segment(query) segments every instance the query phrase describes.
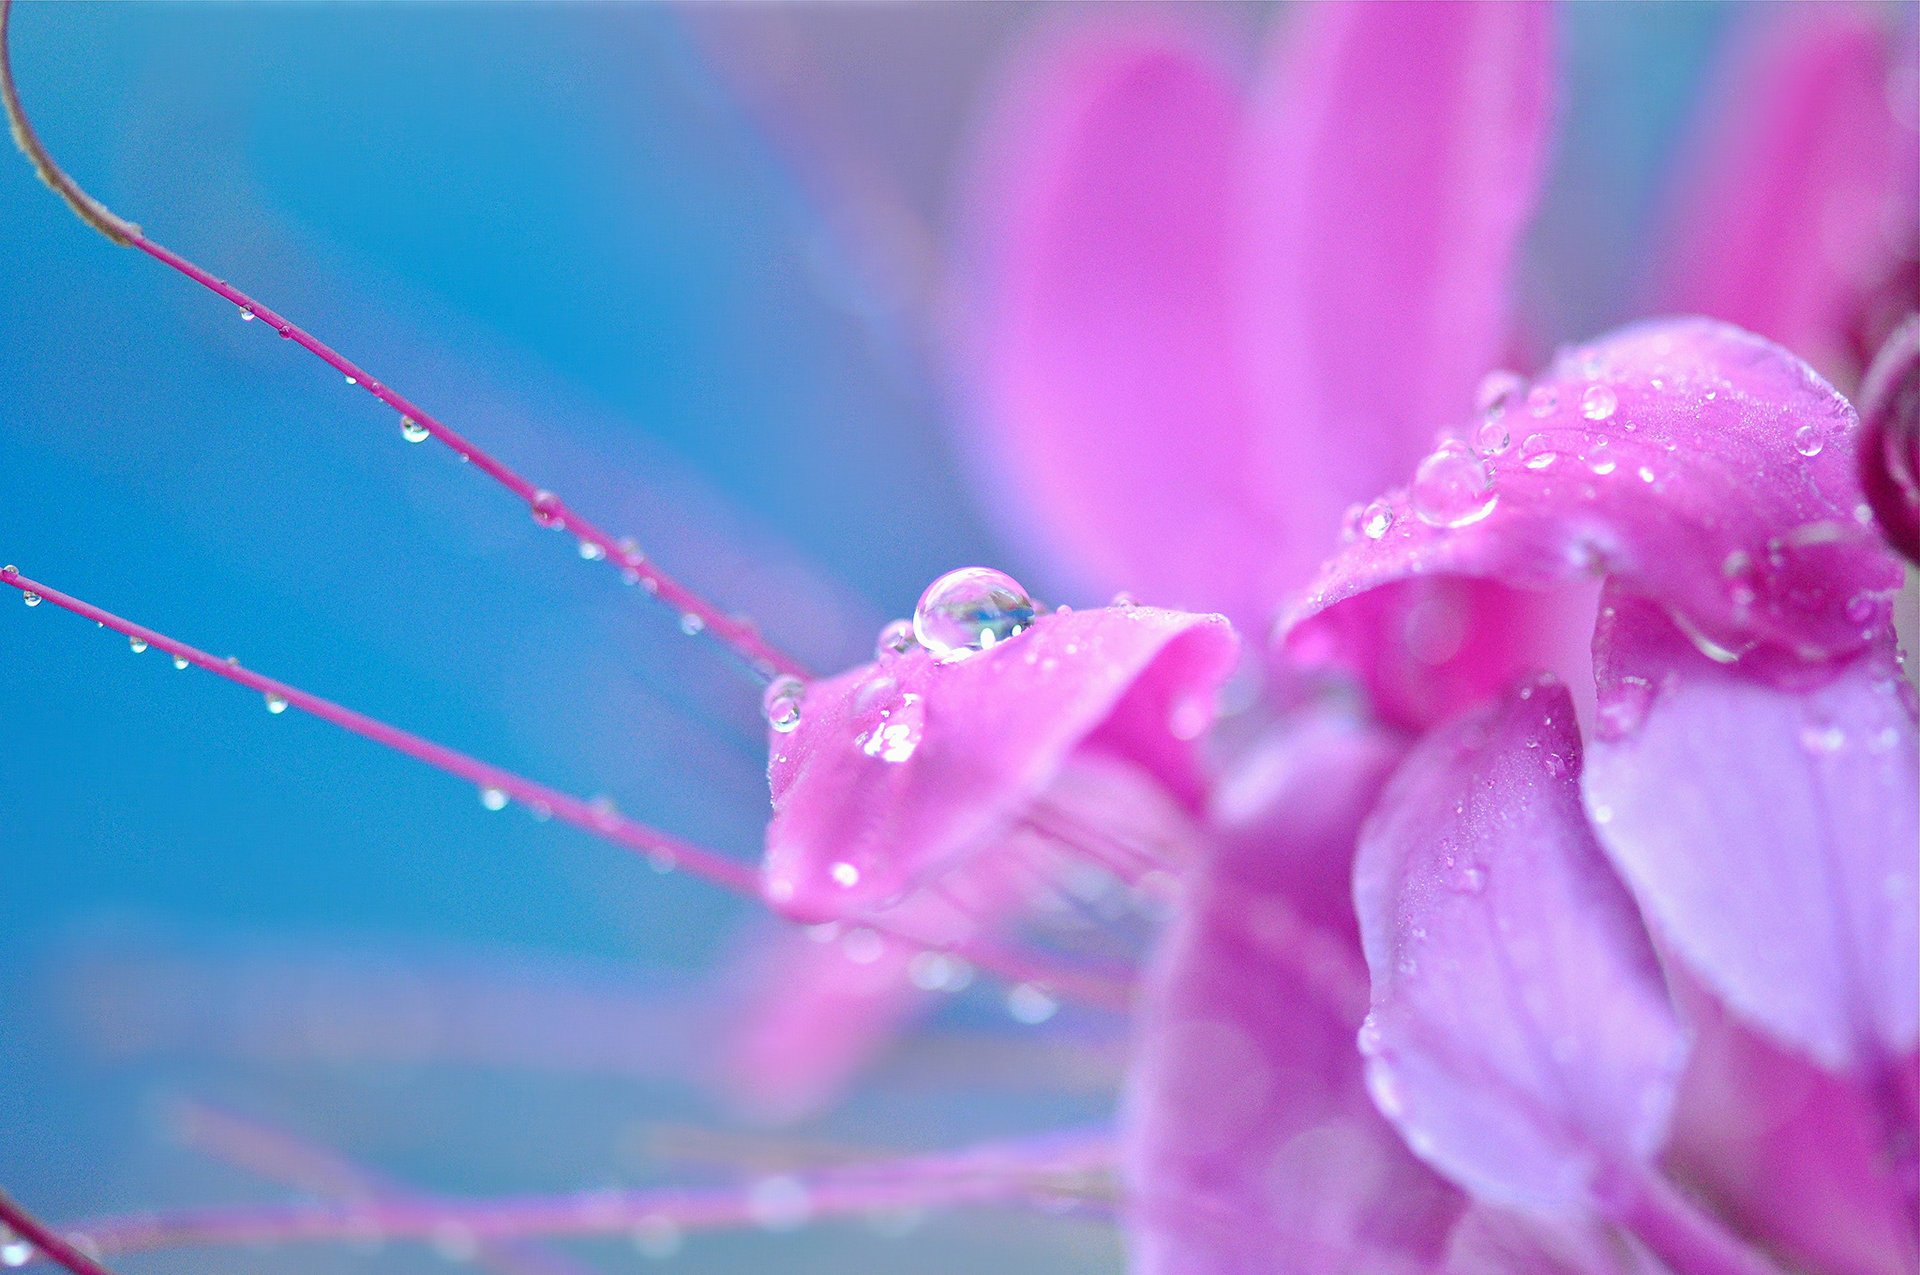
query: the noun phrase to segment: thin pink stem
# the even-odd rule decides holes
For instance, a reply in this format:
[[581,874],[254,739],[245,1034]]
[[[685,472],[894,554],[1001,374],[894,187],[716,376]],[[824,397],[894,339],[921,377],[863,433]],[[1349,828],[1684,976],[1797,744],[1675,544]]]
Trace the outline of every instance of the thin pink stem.
[[0,1190],[0,1224],[32,1245],[36,1255],[52,1261],[75,1275],[113,1275],[107,1268],[83,1252],[61,1235],[36,1219],[4,1192]]
[[778,673],[806,676],[801,665],[766,641],[751,621],[727,614],[653,565],[636,546],[617,539],[575,512],[551,492],[541,488],[440,421],[411,400],[371,377],[365,370],[276,311],[151,239],[134,223],[115,214],[85,192],[53,159],[26,117],[12,73],[9,52],[11,0],[0,0],[0,94],[16,143],[45,182],[84,220],[115,243],[134,247],[239,307],[242,317],[262,321],[425,430],[522,501],[542,525],[566,531],[592,545],[627,577],[679,612],[689,632],[708,632],[742,657],[756,674],[768,680]]
[[0,568],[0,582],[44,600],[259,693],[273,698],[485,789],[497,790],[533,809],[543,811],[599,837],[690,872],[738,894],[758,900],[753,868],[649,827],[610,810],[507,771],[302,690],[210,654],[21,575],[13,566]]
[[[639,823],[601,804],[580,799],[241,666],[235,659],[222,659],[20,574],[13,565],[0,567],[0,582],[204,669],[485,789],[492,789],[601,838],[643,854],[656,866],[678,867],[754,902],[761,902],[754,868]],[[983,942],[939,943],[874,918],[853,922],[921,948],[951,952],[992,973],[1011,980],[1043,984],[1054,994],[1104,1006],[1124,1008],[1130,999],[1130,982],[1121,974],[1055,962],[1041,954],[994,946]]]
[[[414,1191],[385,1176],[363,1168],[338,1153],[281,1130],[220,1110],[191,1103],[180,1112],[179,1133],[184,1142],[228,1163],[283,1184],[346,1201],[383,1194],[426,1200],[437,1198],[430,1193]],[[475,1263],[497,1275],[584,1275],[587,1269],[560,1253],[528,1240],[498,1240],[476,1246]]]
[[377,1197],[347,1203],[237,1206],[101,1219],[79,1223],[75,1229],[104,1251],[119,1253],[188,1246],[447,1239],[483,1243],[523,1237],[620,1234],[651,1227],[683,1232],[790,1226],[809,1221],[936,1205],[1021,1205],[1073,1199],[1084,1193],[1083,1177],[1104,1170],[1105,1161],[1080,1149],[1057,1164],[975,1164],[946,1157],[901,1160],[804,1178],[780,1175],[755,1188],[612,1190],[564,1195],[461,1200]]

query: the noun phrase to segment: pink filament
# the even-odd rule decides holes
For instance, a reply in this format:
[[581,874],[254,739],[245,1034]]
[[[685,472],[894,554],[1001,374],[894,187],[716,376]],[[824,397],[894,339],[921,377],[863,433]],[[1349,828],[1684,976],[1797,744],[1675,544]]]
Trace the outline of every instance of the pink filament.
[[36,1254],[54,1262],[75,1275],[113,1275],[108,1269],[85,1254],[73,1244],[29,1214],[6,1194],[0,1190],[0,1223],[33,1246]]
[[781,673],[805,677],[805,669],[790,657],[771,645],[750,621],[724,613],[680,583],[657,569],[639,550],[616,539],[566,505],[402,395],[374,379],[360,367],[277,312],[149,238],[136,227],[122,223],[126,242],[232,303],[302,347],[424,429],[528,505],[541,524],[566,531],[601,550],[606,560],[647,587],[648,591],[685,616],[697,617],[703,628],[739,654],[757,673],[768,678]]
[[750,898],[758,899],[754,869],[639,823],[610,810],[530,780],[217,657],[25,577],[11,567],[0,568],[1,582],[168,653],[261,694],[272,696],[335,725],[477,785],[502,792],[533,809],[548,811],[555,817],[609,841],[683,867],[695,875]]
[[[238,1206],[111,1218],[79,1223],[75,1228],[105,1252],[131,1252],[169,1247],[269,1243],[458,1239],[476,1244],[530,1236],[576,1236],[618,1234],[652,1226],[692,1233],[778,1224],[750,1189],[735,1188],[616,1190],[561,1195],[462,1200],[381,1196],[340,1203]],[[875,1163],[790,1180],[800,1187],[796,1222],[934,1205],[1029,1204],[1074,1199],[1084,1188],[1083,1178],[1109,1169],[1113,1158],[1106,1141],[1081,1139],[1048,1154],[1046,1142],[1034,1147],[1005,1146]]]

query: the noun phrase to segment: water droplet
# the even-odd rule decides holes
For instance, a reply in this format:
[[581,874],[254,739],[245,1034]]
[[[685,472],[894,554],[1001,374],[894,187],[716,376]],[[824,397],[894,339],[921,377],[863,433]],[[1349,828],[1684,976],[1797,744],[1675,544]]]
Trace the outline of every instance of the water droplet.
[[491,812],[497,812],[505,808],[509,800],[507,793],[498,787],[484,786],[479,790],[479,799],[482,807]]
[[1586,450],[1585,459],[1592,472],[1597,475],[1604,476],[1611,474],[1618,467],[1608,439],[1600,438],[1593,441]]
[[843,888],[851,888],[858,884],[861,876],[859,868],[849,862],[841,861],[833,864],[830,869],[830,875],[835,884]]
[[1554,412],[1558,405],[1557,391],[1549,386],[1536,386],[1529,393],[1526,400],[1529,413],[1536,418],[1542,418]]
[[130,650],[136,654],[144,653],[150,647],[147,641],[137,636],[129,636],[128,642]]
[[875,647],[875,659],[884,663],[903,655],[916,645],[912,621],[904,619],[899,619],[890,622],[881,629],[877,637]]
[[1820,430],[1815,425],[1802,425],[1794,434],[1794,449],[1802,456],[1811,458],[1820,454],[1824,446],[1824,439]]
[[540,490],[535,493],[530,502],[530,508],[533,519],[543,527],[553,528],[561,525],[561,509],[559,499],[551,491]]
[[594,541],[583,539],[579,543],[578,549],[579,555],[584,561],[598,561],[604,559],[606,555],[603,547]]
[[1383,499],[1376,499],[1368,504],[1363,511],[1360,520],[1360,529],[1367,538],[1374,540],[1380,540],[1390,531],[1396,518],[1392,506]]
[[1503,414],[1484,419],[1475,430],[1474,447],[1482,456],[1494,456],[1505,452],[1511,444],[1511,434]]
[[1555,464],[1558,458],[1558,454],[1551,441],[1544,434],[1536,433],[1526,437],[1521,446],[1521,455],[1523,462],[1528,469],[1536,471],[1544,470]]
[[792,1176],[781,1174],[759,1179],[748,1190],[748,1210],[756,1225],[771,1231],[790,1231],[805,1225],[812,1213],[813,1205],[811,1194],[805,1185]]
[[1487,516],[1498,502],[1495,480],[1489,464],[1466,445],[1455,440],[1443,444],[1423,460],[1416,469],[1411,495],[1416,516],[1430,525],[1453,528],[1467,526]]
[[173,667],[177,670],[184,670],[189,667],[189,662],[185,657],[179,656],[175,656],[172,661]]
[[35,1255],[34,1247],[25,1239],[17,1236],[6,1230],[0,1228],[0,1266],[15,1268],[25,1266]]
[[249,322],[253,321],[257,316],[251,307],[243,305],[238,309],[239,317],[242,321]]
[[41,596],[30,591],[25,591],[22,596],[23,603],[28,607],[37,607],[43,600]]
[[1596,384],[1588,386],[1582,395],[1581,406],[1582,416],[1591,421],[1604,421],[1610,419],[1615,413],[1618,403],[1617,393],[1609,386],[1604,384]]
[[1127,591],[1120,591],[1113,594],[1108,605],[1112,607],[1122,609],[1133,609],[1139,605],[1135,595]]
[[356,377],[350,374],[345,376],[345,381],[347,385],[352,386],[357,385],[358,381]]
[[400,419],[400,429],[402,437],[406,442],[416,444],[423,442],[431,436],[428,429],[408,415],[402,415]]
[[265,706],[270,714],[277,715],[284,713],[288,706],[287,699],[275,693],[269,692],[264,695]]
[[968,567],[946,573],[930,584],[917,603],[912,623],[913,633],[920,644],[939,657],[957,657],[987,648],[1018,635],[1034,622],[1037,607],[1021,585],[1005,574],[988,568]]
[[1009,1014],[1018,1022],[1028,1025],[1036,1025],[1046,1022],[1054,1016],[1058,1009],[1058,1000],[1039,985],[1029,983],[1019,983],[1008,991],[1006,1001]]
[[705,619],[696,613],[688,612],[680,617],[679,626],[683,634],[694,637],[704,631],[706,624]]
[[790,675],[782,675],[772,679],[764,693],[762,703],[763,714],[773,730],[780,733],[789,733],[799,726],[802,702],[805,692],[805,684],[800,678]]

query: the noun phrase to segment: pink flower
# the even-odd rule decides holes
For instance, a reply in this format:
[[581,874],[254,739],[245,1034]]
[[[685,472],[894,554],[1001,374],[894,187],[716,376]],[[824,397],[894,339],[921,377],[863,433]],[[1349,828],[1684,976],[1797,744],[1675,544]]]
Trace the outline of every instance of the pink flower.
[[[1137,1269],[1150,1272],[1313,1270],[1913,1269],[1916,1262],[1916,760],[1912,692],[1898,668],[1888,602],[1901,574],[1877,536],[1853,468],[1860,426],[1847,400],[1780,346],[1706,319],[1646,324],[1564,353],[1532,383],[1494,369],[1517,335],[1506,302],[1510,265],[1539,176],[1549,113],[1549,15],[1539,7],[1326,7],[1298,13],[1253,94],[1202,36],[1157,17],[1061,38],[1034,52],[987,137],[970,367],[981,457],[1063,575],[1133,588],[1155,602],[1223,611],[1254,633],[1280,614],[1264,727],[1250,746],[1224,747],[1182,904],[1154,962],[1127,1092],[1128,1213]],[[1760,254],[1803,246],[1830,188],[1775,172],[1768,157],[1818,152],[1849,198],[1910,225],[1912,136],[1856,88],[1883,46],[1850,12],[1776,51],[1769,81],[1801,97],[1743,140],[1741,188],[1714,187],[1728,265],[1677,290],[1762,328],[1838,346],[1868,240],[1791,263],[1802,275],[1770,297],[1746,284]],[[1368,711],[1327,703],[1327,670],[1346,667],[1372,690]],[[1850,123],[1808,135],[1812,110]],[[1303,593],[1316,559],[1345,542]]]

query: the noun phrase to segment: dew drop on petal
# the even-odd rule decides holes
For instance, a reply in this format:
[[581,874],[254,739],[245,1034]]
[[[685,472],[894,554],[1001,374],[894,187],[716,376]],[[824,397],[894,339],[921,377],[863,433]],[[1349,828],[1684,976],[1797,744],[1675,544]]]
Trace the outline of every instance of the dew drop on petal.
[[781,733],[790,733],[800,724],[802,700],[805,692],[805,683],[796,676],[782,674],[768,684],[762,699],[763,713],[772,730]]
[[983,650],[1019,634],[1034,622],[1037,607],[1023,587],[1004,573],[987,568],[968,567],[946,573],[929,585],[916,606],[911,628],[919,643],[937,656]]
[[680,617],[679,626],[683,634],[694,637],[704,631],[706,624],[705,619],[696,613],[688,612]]
[[358,381],[356,377],[350,374],[345,376],[345,381],[347,385],[352,386],[357,385]]
[[849,862],[841,861],[833,864],[829,871],[834,883],[840,887],[850,889],[858,884],[861,876],[858,867]]
[[553,528],[561,525],[560,502],[553,492],[542,490],[536,492],[529,502],[531,514],[536,523],[544,527]]
[[1545,417],[1555,411],[1558,405],[1558,395],[1556,390],[1549,386],[1537,386],[1529,392],[1526,400],[1528,409],[1531,415],[1537,418]]
[[41,604],[42,600],[41,595],[28,591],[23,593],[22,598],[24,605],[31,607],[36,607]]
[[479,796],[480,803],[488,811],[497,812],[505,808],[508,803],[508,794],[498,787],[486,786],[480,789]]
[[1597,422],[1610,419],[1614,414],[1618,405],[1617,393],[1609,386],[1604,384],[1589,385],[1582,395],[1581,406],[1582,415],[1588,420]]
[[253,321],[257,316],[250,306],[243,305],[238,308],[239,317],[242,321],[249,322]]
[[1044,989],[1032,983],[1019,983],[1009,990],[1006,1000],[1009,1014],[1018,1022],[1028,1025],[1038,1025],[1051,1019],[1058,1010],[1058,1000]]
[[579,543],[578,551],[581,558],[586,561],[598,561],[604,559],[606,555],[602,546],[592,540],[582,539]]
[[1585,458],[1589,468],[1596,475],[1605,476],[1614,472],[1617,467],[1617,461],[1613,454],[1609,441],[1603,437],[1593,441],[1586,449]]
[[1395,518],[1394,512],[1390,504],[1383,499],[1376,499],[1368,504],[1362,512],[1360,520],[1360,529],[1367,538],[1374,540],[1381,540],[1392,528]]
[[416,444],[426,441],[431,435],[428,429],[410,416],[402,415],[400,419],[400,431],[403,438],[406,442]]
[[1524,465],[1530,470],[1538,471],[1547,469],[1554,465],[1558,459],[1558,454],[1551,441],[1544,434],[1536,433],[1529,436],[1523,441],[1520,452]]
[[288,702],[284,697],[268,691],[264,696],[265,705],[269,714],[278,715],[284,712],[288,706]]
[[181,656],[175,656],[172,662],[173,666],[176,670],[184,670],[189,667],[189,661],[185,658]]
[[1474,436],[1474,448],[1484,456],[1493,456],[1505,452],[1511,444],[1511,433],[1503,414],[1484,418],[1476,429]]
[[144,653],[149,647],[148,642],[137,636],[130,636],[128,640],[130,650],[136,654]]
[[1797,452],[1804,457],[1812,458],[1820,454],[1824,446],[1824,440],[1820,430],[1815,425],[1803,425],[1794,433],[1794,445]]
[[876,639],[875,656],[877,660],[884,663],[905,654],[916,645],[913,622],[905,619],[897,619],[883,626]]
[[1463,443],[1449,440],[1422,460],[1416,470],[1411,493],[1415,513],[1423,521],[1434,526],[1454,528],[1477,522],[1491,512],[1497,500],[1495,480],[1489,464]]
[[24,1266],[36,1256],[33,1246],[26,1240],[5,1229],[0,1229],[0,1266],[15,1268]]

